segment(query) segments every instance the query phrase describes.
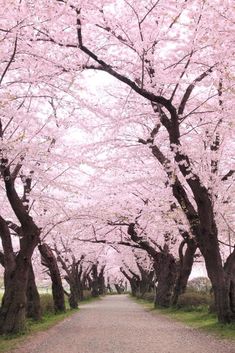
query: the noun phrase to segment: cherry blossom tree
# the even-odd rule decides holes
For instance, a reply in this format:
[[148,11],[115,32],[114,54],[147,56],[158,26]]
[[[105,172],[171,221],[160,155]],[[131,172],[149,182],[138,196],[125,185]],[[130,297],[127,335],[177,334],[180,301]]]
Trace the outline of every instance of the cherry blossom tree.
[[[139,96],[140,106],[148,103],[155,113],[156,120],[150,136],[145,142],[165,170],[172,186],[173,193],[186,216],[203,255],[214,292],[219,321],[228,323],[231,319],[232,309],[229,300],[229,293],[219,247],[215,202],[217,197],[219,181],[225,181],[234,174],[232,170],[227,170],[218,162],[223,140],[232,117],[230,105],[232,90],[232,82],[227,72],[234,60],[233,54],[228,50],[232,40],[226,33],[232,22],[230,11],[231,5],[229,1],[223,2],[217,1],[212,4],[199,0],[192,3],[180,1],[169,1],[167,6],[158,1],[154,4],[147,1],[140,4],[130,2],[99,1],[94,9],[89,2],[85,7],[78,2],[55,1],[51,4],[58,15],[57,19],[37,28],[39,34],[38,40],[48,46],[66,49],[74,53],[83,53],[83,57],[76,63],[80,67],[104,71],[129,87],[133,93]],[[157,144],[158,130],[168,139],[169,159],[164,157]],[[205,136],[206,144],[203,150],[202,139],[196,135]],[[69,28],[61,41],[60,36],[65,28]],[[225,58],[223,54],[225,50],[230,54]],[[206,158],[201,159],[202,151],[206,154]],[[227,141],[231,146],[231,140],[228,136]],[[175,168],[170,167],[168,159]],[[201,149],[197,148],[200,142]]]
[[[3,332],[18,331],[24,322],[25,294],[30,263],[34,249],[41,240],[58,245],[61,231],[74,241],[82,238],[87,252],[93,249],[89,237],[98,244],[100,239],[106,244],[99,250],[104,253],[107,246],[125,246],[130,245],[144,248],[152,257],[157,259],[155,269],[159,279],[164,278],[164,268],[173,268],[169,272],[169,294],[175,288],[174,303],[185,288],[197,246],[203,255],[214,292],[219,321],[228,323],[234,315],[234,254],[233,243],[234,205],[231,200],[234,193],[234,166],[231,157],[234,149],[233,128],[233,76],[234,54],[230,49],[234,34],[232,5],[229,0],[210,3],[202,0],[188,1],[179,0],[138,2],[132,1],[99,0],[95,5],[90,1],[43,0],[14,3],[3,2],[2,13],[10,6],[12,17],[2,16],[0,26],[1,42],[0,79],[1,97],[0,144],[4,207],[1,219],[1,234],[7,279],[16,267],[15,260],[19,262],[15,276],[11,281],[6,280],[5,307],[1,312]],[[19,278],[24,273],[22,290],[17,306],[22,308],[14,323],[6,324],[9,292],[18,290]],[[8,218],[22,228],[22,236],[19,253],[15,259],[7,222]],[[148,225],[143,238],[141,221],[136,218],[143,206],[136,207],[134,194],[150,204],[145,214]],[[126,235],[106,222],[110,219],[114,224],[117,220],[128,228]],[[94,258],[93,279],[98,289],[98,272],[103,266],[94,267],[98,258]],[[86,214],[86,225],[80,228],[81,214]],[[168,267],[160,266],[162,257],[168,260]],[[22,192],[22,179],[24,188],[30,180],[28,190]],[[22,263],[26,252],[27,264]],[[159,298],[164,296],[159,289]],[[166,240],[167,233],[172,241]]]

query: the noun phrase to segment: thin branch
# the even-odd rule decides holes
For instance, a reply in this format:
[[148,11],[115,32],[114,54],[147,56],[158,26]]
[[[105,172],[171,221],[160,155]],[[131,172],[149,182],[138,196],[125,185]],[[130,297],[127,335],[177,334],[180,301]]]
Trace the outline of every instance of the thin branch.
[[[217,94],[214,94],[210,96],[207,98],[191,111],[183,117],[180,119],[180,123],[181,123],[188,117],[193,114],[197,114],[197,110],[203,106],[211,99],[217,96],[219,94],[215,93]],[[199,113],[201,113],[200,111]]]
[[144,22],[147,17],[153,10],[158,4],[160,1],[161,0],[157,0],[159,1],[155,1],[157,2],[153,4],[153,5],[139,22],[140,24],[140,25]]
[[193,91],[193,90],[198,82],[200,82],[212,72],[215,65],[213,65],[207,70],[196,78],[188,87],[186,90],[184,95],[181,101],[178,109],[178,113],[179,115],[183,114],[184,110],[189,99]]
[[112,246],[119,245],[121,245],[136,248],[141,249],[141,246],[137,245],[138,244],[133,244],[129,242],[122,241],[118,242],[113,242],[104,240],[100,240],[86,239],[77,238],[75,239],[79,241],[86,242],[96,244],[104,244]]
[[15,57],[17,48],[17,43],[18,39],[17,36],[15,40],[13,52],[8,63],[1,76],[0,81],[0,86],[7,72]]
[[220,213],[220,214],[227,226],[230,231],[234,234],[235,234],[235,232],[232,227],[231,227],[226,219],[222,213]]
[[235,250],[235,245],[228,244],[220,240],[218,240],[218,242],[230,248],[234,248]]
[[179,79],[179,80],[174,89],[171,96],[170,100],[172,101],[174,97],[179,86],[180,81],[183,77],[184,76],[191,61],[193,54],[193,50],[192,50],[189,55],[189,57],[180,76]]
[[71,220],[71,218],[67,218],[67,219],[59,221],[51,226],[51,228],[43,235],[42,240],[44,240],[47,235],[56,227],[61,224],[65,223]]

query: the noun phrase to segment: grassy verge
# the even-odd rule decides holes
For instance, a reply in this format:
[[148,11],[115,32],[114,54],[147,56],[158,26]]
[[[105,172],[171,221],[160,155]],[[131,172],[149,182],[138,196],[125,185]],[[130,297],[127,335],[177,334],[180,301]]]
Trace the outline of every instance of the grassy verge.
[[69,310],[64,313],[58,314],[48,314],[43,317],[39,322],[35,322],[31,320],[27,320],[27,326],[25,332],[21,334],[17,335],[5,335],[0,337],[0,352],[7,352],[17,347],[19,344],[24,342],[28,337],[28,336],[36,333],[42,331],[44,331],[53,326],[64,319],[68,317],[75,312],[77,311],[75,310]]
[[[44,314],[42,319],[38,322],[28,319],[27,322],[27,327],[24,333],[17,335],[5,335],[0,337],[0,353],[5,353],[15,348],[26,341],[29,337],[38,332],[46,331],[46,330],[75,313],[79,311],[79,309],[69,310],[64,313],[58,314],[48,313]],[[79,306],[96,300],[101,298],[96,298],[90,297],[79,303]]]
[[208,313],[208,309],[205,307],[198,308],[197,310],[190,310],[170,308],[161,308],[154,309],[153,304],[145,300],[141,299],[136,299],[136,302],[141,304],[145,306],[149,311],[152,311],[157,314],[165,315],[171,318],[182,322],[191,327],[205,331],[215,335],[220,338],[224,338],[229,339],[235,341],[235,323],[223,325],[218,323],[215,315]]

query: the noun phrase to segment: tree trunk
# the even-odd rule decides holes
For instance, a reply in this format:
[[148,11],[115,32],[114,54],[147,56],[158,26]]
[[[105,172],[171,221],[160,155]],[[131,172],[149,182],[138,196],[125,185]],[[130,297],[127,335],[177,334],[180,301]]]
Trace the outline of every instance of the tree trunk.
[[[26,313],[27,311],[27,316],[36,320],[40,320],[41,318],[41,311],[40,298],[35,281],[35,278],[32,266],[32,263],[29,269],[26,295],[27,297],[27,308]],[[4,254],[0,252],[0,261],[1,265],[5,268]],[[6,270],[5,272],[5,279],[4,284],[5,282],[5,289],[6,287],[6,281],[8,276],[6,274]],[[2,304],[4,301],[5,293],[4,292],[2,299]]]
[[126,277],[130,284],[131,288],[131,292],[132,296],[137,296],[137,294],[139,290],[140,284],[140,280],[138,276],[132,272],[132,274],[127,273],[124,268],[121,267],[120,270],[125,277]]
[[110,284],[110,280],[108,276],[107,281],[107,289],[109,292],[110,293],[114,292],[113,291]]
[[[216,225],[214,214],[213,205],[209,191],[203,184],[198,175],[194,173],[189,157],[181,149],[179,126],[180,126],[177,110],[174,106],[171,106],[171,119],[167,118],[163,111],[161,111],[161,121],[168,132],[171,145],[179,147],[174,154],[174,159],[178,164],[180,170],[192,192],[197,206],[197,211],[193,206],[184,187],[176,175],[172,187],[173,194],[179,203],[189,222],[191,231],[197,241],[201,252],[204,258],[208,276],[211,280],[219,322],[224,323],[229,323],[231,319],[228,290],[226,283],[225,274],[223,268],[218,239],[218,231]],[[172,171],[168,168],[169,160],[164,156],[156,145],[150,147],[154,155],[164,167],[169,179],[172,179]]]
[[[179,256],[180,258],[177,271],[177,276],[173,294],[172,301],[172,305],[176,305],[178,301],[179,296],[185,292],[187,285],[189,277],[191,273],[194,260],[194,256],[197,249],[197,245],[194,239],[188,239],[184,241],[180,244],[179,251]],[[185,252],[185,255],[183,255],[183,248],[186,243],[187,247]]]
[[0,314],[0,333],[3,334],[16,333],[21,332],[25,330],[26,318],[26,292],[27,286],[29,265],[28,265],[23,256],[19,256],[16,260],[16,267],[9,277],[5,283],[5,291]]
[[78,289],[79,301],[83,301],[84,300],[84,296],[83,289],[81,286],[81,284]]
[[87,269],[81,274],[81,288],[84,290],[91,290],[91,280],[90,276],[91,268]]
[[77,283],[70,283],[70,287],[69,304],[71,309],[77,309],[78,307],[79,293]]
[[0,216],[0,231],[4,252],[4,259],[5,271],[4,275],[5,291],[0,312],[0,334],[17,333],[24,331],[26,322],[26,306],[27,304],[26,293],[28,281],[28,275],[31,264],[31,259],[34,249],[38,243],[40,231],[30,219],[29,223],[25,222],[23,227],[22,225],[22,232],[23,236],[20,242],[20,250],[16,257],[14,253],[11,242],[11,238],[8,226],[5,220]]
[[[205,260],[205,263],[208,275],[211,281],[215,299],[215,304],[219,322],[223,323],[227,323],[231,322],[231,314],[229,300],[229,294],[226,282],[226,278],[222,263],[222,261],[218,239],[218,230],[216,224],[212,199],[208,189],[204,186],[199,177],[199,176],[192,172],[193,169],[191,165],[189,157],[183,153],[181,148],[178,148],[174,155],[174,158],[177,163],[182,174],[185,178],[192,192],[197,205],[198,221],[196,222],[196,230],[195,234],[197,238],[198,245]],[[180,142],[180,138],[179,123],[176,109],[172,110],[171,117],[174,124],[166,126],[169,133],[170,143],[181,147]],[[192,230],[195,229],[194,223],[190,223]],[[185,213],[185,204],[180,204]]]
[[154,262],[154,267],[156,272],[157,282],[155,298],[155,307],[159,306],[164,307],[169,307],[171,303],[171,299],[176,277],[176,262],[172,254],[166,252],[158,253],[157,261]]
[[139,269],[141,274],[141,278],[139,284],[139,293],[140,297],[144,297],[145,293],[150,292],[153,287],[153,279],[154,271],[149,271],[142,268],[141,267],[141,266],[137,264],[137,265]]
[[69,299],[69,304],[71,309],[77,309],[78,307],[78,302],[80,299],[80,289],[77,280],[77,276],[74,277],[75,273],[69,273],[69,271],[68,270],[68,274],[64,277],[68,284],[69,284],[70,292],[71,293],[67,294]]
[[218,238],[218,233],[214,217],[212,205],[208,194],[205,188],[201,188],[198,192],[196,201],[198,205],[198,209],[201,229],[198,243],[202,254],[205,260],[205,263],[208,275],[211,281],[215,300],[215,305],[217,312],[219,322],[223,323],[227,323],[231,322],[231,314],[229,300],[229,290],[226,281],[226,277],[225,272],[223,268],[219,245]]
[[114,285],[116,290],[118,294],[122,294],[123,292],[123,287],[116,283]]
[[233,278],[230,282],[229,293],[230,303],[230,307],[232,314],[233,318],[235,318],[235,279]]
[[229,297],[230,309],[232,316],[233,320],[235,317],[235,247],[233,251],[230,255],[229,255],[224,266],[224,270],[226,275],[226,281],[228,293]]
[[28,276],[27,290],[26,294],[27,298],[27,317],[33,318],[35,320],[40,320],[41,318],[41,311],[40,298],[35,281],[35,277],[33,269],[32,264],[30,264]]
[[98,279],[97,264],[93,264],[92,267],[92,274],[91,293],[92,297],[98,297],[99,295],[99,286]]
[[143,298],[145,294],[146,293],[150,291],[150,288],[151,286],[148,279],[144,278],[142,279],[141,280],[139,284],[139,289],[138,291],[141,298]]
[[105,293],[105,286],[104,271],[104,267],[102,267],[98,276],[98,287],[99,295],[104,295]]
[[132,241],[136,242],[141,248],[147,252],[154,262],[154,271],[156,276],[157,282],[156,292],[155,299],[155,306],[169,307],[171,302],[172,293],[174,286],[176,278],[176,262],[174,257],[169,252],[168,246],[165,244],[162,250],[160,251],[155,250],[146,240],[138,236],[135,228],[136,224],[131,222],[128,226],[128,233],[131,237]]
[[65,311],[65,305],[64,292],[61,278],[60,273],[56,259],[52,251],[49,246],[45,243],[38,246],[39,250],[40,251],[42,264],[49,269],[49,271],[52,283],[52,292],[54,304],[54,309],[56,313]]
[[132,296],[137,296],[138,294],[139,292],[140,294],[140,289],[139,282],[132,278],[129,282],[130,282],[131,290],[132,294],[131,292]]
[[80,269],[77,274],[77,284],[78,296],[78,300],[80,301],[84,300],[83,285],[82,274],[83,276],[83,269],[82,265],[80,265]]

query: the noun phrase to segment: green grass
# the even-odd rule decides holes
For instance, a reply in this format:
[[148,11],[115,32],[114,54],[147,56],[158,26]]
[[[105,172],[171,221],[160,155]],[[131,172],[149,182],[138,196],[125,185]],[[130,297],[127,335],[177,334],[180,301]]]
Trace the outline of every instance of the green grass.
[[24,342],[28,337],[28,336],[36,333],[41,331],[45,331],[46,330],[68,317],[75,312],[77,311],[75,310],[69,310],[64,313],[58,314],[48,314],[46,315],[38,322],[28,319],[26,329],[24,333],[15,335],[5,335],[0,337],[0,352],[6,352],[12,349],[17,347],[19,344]]
[[192,310],[188,311],[183,309],[167,308],[159,308],[155,309],[152,303],[142,299],[137,299],[136,302],[141,304],[145,306],[147,310],[155,312],[156,314],[165,315],[171,318],[184,323],[189,326],[193,327],[197,329],[205,331],[215,335],[220,338],[224,338],[228,339],[235,340],[235,323],[223,325],[218,323],[216,315],[208,313],[208,307],[201,307],[196,310]]
[[[5,353],[15,348],[26,341],[28,337],[39,332],[45,331],[51,327],[62,321],[73,314],[79,311],[79,307],[78,309],[68,310],[64,313],[57,314],[49,313],[45,314],[41,320],[37,322],[27,318],[27,324],[25,332],[20,334],[14,335],[8,335],[0,336],[0,353],[4,352]],[[100,299],[100,297],[96,298],[90,297],[79,303],[79,306]]]
[[218,323],[216,315],[208,313],[208,308],[200,311],[185,311],[182,309],[178,310],[174,309],[156,309],[157,312],[162,313],[168,315],[174,319],[178,320],[192,327],[206,331],[215,334],[220,338],[225,338],[235,340],[235,323],[225,325]]

